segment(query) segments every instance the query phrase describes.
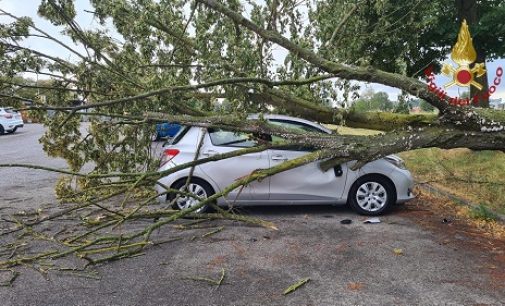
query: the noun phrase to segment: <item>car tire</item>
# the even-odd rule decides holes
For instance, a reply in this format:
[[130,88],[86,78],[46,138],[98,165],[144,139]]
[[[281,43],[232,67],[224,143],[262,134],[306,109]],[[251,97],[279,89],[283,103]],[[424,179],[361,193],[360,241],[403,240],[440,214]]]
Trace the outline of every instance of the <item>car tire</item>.
[[[215,193],[212,188],[208,183],[201,179],[197,178],[192,178],[188,185],[188,191],[196,195],[201,198],[205,199],[209,197]],[[173,208],[178,210],[185,209],[198,204],[199,202],[195,199],[181,195],[173,204]],[[171,188],[176,189],[183,190],[186,183],[186,179],[181,179],[174,184]],[[210,211],[211,207],[209,205],[205,205],[194,212],[198,213],[202,213]],[[176,198],[177,194],[169,194],[166,199],[170,202]]]
[[0,125],[0,135],[4,134],[4,129],[2,125]]
[[6,132],[9,134],[13,134],[12,133],[16,132],[17,128],[16,126],[15,128],[10,131]]
[[375,216],[380,215],[388,211],[396,201],[396,193],[394,185],[387,179],[378,175],[370,175],[358,179],[350,189],[348,197],[348,203],[354,211],[362,215]]

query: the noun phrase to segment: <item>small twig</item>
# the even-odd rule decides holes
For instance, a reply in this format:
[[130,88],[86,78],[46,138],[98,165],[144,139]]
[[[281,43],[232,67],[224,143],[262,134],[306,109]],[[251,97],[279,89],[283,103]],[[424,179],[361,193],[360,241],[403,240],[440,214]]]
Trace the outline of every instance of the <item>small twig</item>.
[[88,257],[89,262],[86,266],[86,267],[90,265],[95,265],[106,262],[113,261],[125,258],[132,258],[145,255],[146,254],[140,251],[142,251],[142,247],[133,250],[115,254],[110,256],[103,257],[95,260],[96,259],[89,259]]
[[181,240],[184,238],[182,237],[177,237],[175,238],[174,238],[152,242],[153,247],[154,246],[157,246],[163,244],[172,242]]
[[72,275],[74,276],[92,279],[97,280],[101,280],[101,277],[97,271],[88,271],[83,269],[75,268],[57,268],[55,269],[51,269],[60,272],[68,272]]
[[302,286],[310,281],[310,278],[305,278],[295,283],[284,290],[283,295],[286,295],[291,293],[295,291]]
[[201,236],[201,238],[205,238],[217,233],[222,231],[225,228],[222,226],[213,231],[208,232]]
[[221,270],[221,275],[219,279],[214,279],[203,277],[189,277],[186,279],[197,281],[203,281],[215,286],[219,287],[223,282],[225,277],[225,270],[223,267]]

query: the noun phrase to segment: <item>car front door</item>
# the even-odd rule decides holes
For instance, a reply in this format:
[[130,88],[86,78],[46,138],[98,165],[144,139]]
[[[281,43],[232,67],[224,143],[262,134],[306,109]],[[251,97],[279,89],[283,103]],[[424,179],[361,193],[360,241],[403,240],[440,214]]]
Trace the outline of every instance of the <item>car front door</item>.
[[[331,201],[341,198],[345,187],[345,180],[346,174],[340,169],[326,171],[322,171],[319,166],[320,161],[316,161],[287,171],[276,174],[270,177],[270,200],[303,201],[320,201],[324,202]],[[305,147],[287,146],[288,147],[268,150],[269,156],[271,160],[271,167],[275,166],[285,161],[297,158],[309,153],[313,149]],[[297,122],[278,120],[269,120],[271,123],[280,125],[284,127],[296,129],[307,132],[326,133],[317,128]],[[275,144],[276,136],[273,135],[272,140]]]
[[[213,180],[216,185],[222,190],[236,181],[249,175],[256,170],[265,169],[269,168],[270,164],[267,151],[257,152],[203,164],[199,166],[202,171]],[[250,134],[225,130],[224,129],[209,129],[205,136],[200,156],[203,158],[214,155],[226,153],[246,148],[257,146],[257,143]],[[248,184],[244,187],[240,187],[229,193],[226,199],[230,201],[241,200],[267,200],[269,196],[269,178],[259,181],[254,181]]]

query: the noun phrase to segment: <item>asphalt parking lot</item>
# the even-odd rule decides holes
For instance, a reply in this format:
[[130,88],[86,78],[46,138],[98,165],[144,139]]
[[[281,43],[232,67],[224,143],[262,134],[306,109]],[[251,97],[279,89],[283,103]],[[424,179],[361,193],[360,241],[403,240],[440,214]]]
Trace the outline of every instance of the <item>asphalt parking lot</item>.
[[[456,220],[443,224],[442,218],[452,218],[449,212],[445,215],[432,211],[429,204],[420,200],[415,200],[407,204],[397,207],[392,213],[382,217],[380,224],[363,224],[364,217],[356,215],[346,207],[315,206],[283,207],[260,207],[243,209],[242,213],[274,222],[280,230],[274,231],[229,221],[212,221],[211,225],[225,227],[218,233],[203,238],[208,229],[180,230],[166,228],[158,234],[182,239],[149,249],[145,255],[95,267],[97,278],[85,278],[70,274],[48,273],[48,279],[28,266],[20,275],[12,287],[0,287],[1,305],[349,305],[502,305],[505,300],[505,246],[503,242],[481,235]],[[34,208],[54,202],[53,186],[58,175],[26,169],[0,169],[0,215],[12,211]],[[36,124],[28,124],[16,134],[0,136],[1,163],[28,163],[65,168],[64,161],[46,157],[37,141],[43,132],[43,127]],[[284,289],[302,278],[310,278],[309,282],[289,295],[283,295]],[[219,278],[222,270],[226,272],[223,283],[220,287],[194,279],[198,277]],[[347,225],[339,223],[344,219],[351,219],[352,223]]]

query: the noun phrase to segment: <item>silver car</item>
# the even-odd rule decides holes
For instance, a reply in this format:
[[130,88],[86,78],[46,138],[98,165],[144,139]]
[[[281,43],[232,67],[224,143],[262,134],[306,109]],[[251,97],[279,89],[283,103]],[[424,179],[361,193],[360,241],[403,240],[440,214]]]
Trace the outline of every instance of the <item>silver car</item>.
[[0,107],[0,135],[5,133],[5,132],[9,133],[13,133],[19,128],[23,128],[24,124],[21,114],[16,111],[12,108],[8,107]]
[[[368,215],[378,215],[388,210],[393,204],[404,202],[413,198],[413,180],[411,174],[405,167],[402,159],[394,154],[369,163],[354,171],[350,169],[354,162],[352,161],[336,166],[333,170],[323,171],[319,168],[320,160],[272,176],[262,180],[252,182],[242,188],[238,188],[227,195],[218,199],[217,204],[221,206],[232,205],[285,205],[348,204],[358,213]],[[215,193],[221,191],[235,181],[258,169],[265,169],[306,154],[311,149],[290,147],[285,149],[276,148],[222,160],[210,162],[196,166],[187,190],[202,200]],[[259,145],[251,134],[210,127],[205,133],[199,157],[203,158]],[[160,171],[167,170],[177,165],[193,161],[204,129],[197,127],[184,127],[175,137],[171,144],[165,147],[161,159]],[[190,172],[188,168],[161,178],[156,187],[161,202],[173,201],[175,208],[182,209],[198,204],[196,197],[178,196],[166,192],[166,187],[183,190]],[[263,115],[271,123],[285,127],[325,134],[332,134],[331,130],[311,121],[282,115]],[[274,144],[276,137],[267,135]],[[198,212],[206,211],[209,207],[202,207]],[[250,120],[257,119],[257,115],[251,115]]]

